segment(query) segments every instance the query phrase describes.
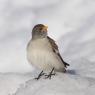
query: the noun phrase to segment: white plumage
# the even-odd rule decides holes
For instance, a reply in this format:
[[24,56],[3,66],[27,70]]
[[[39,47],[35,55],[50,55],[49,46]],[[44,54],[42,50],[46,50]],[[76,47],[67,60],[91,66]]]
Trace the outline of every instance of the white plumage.
[[55,68],[55,70],[60,71],[64,71],[65,68],[64,65],[58,56],[58,55],[53,52],[51,45],[48,40],[47,38],[41,38],[43,39],[30,40],[30,41],[27,47],[27,58],[30,63],[37,68],[41,70],[48,71],[49,69],[49,71],[53,68]]

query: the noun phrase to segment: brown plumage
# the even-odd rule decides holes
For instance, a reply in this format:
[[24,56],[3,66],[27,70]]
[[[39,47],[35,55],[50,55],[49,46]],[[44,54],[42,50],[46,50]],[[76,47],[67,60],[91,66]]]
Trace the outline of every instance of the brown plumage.
[[47,37],[52,47],[53,52],[58,55],[65,66],[65,67],[69,66],[69,64],[65,62],[64,61],[61,56],[59,52],[58,46],[57,45],[53,39],[48,36]]

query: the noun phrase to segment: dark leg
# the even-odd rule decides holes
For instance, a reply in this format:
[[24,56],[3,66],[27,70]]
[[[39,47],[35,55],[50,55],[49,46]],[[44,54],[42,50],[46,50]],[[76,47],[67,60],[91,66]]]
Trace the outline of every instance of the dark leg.
[[66,73],[67,72],[65,68],[63,72]]
[[44,78],[48,78],[51,79],[51,76],[55,75],[55,73],[53,73],[54,69],[54,67],[51,72],[47,75],[45,75],[46,77]]
[[41,72],[38,76],[38,77],[34,79],[39,80],[41,77],[42,76],[46,73],[42,73],[44,72],[42,70]]

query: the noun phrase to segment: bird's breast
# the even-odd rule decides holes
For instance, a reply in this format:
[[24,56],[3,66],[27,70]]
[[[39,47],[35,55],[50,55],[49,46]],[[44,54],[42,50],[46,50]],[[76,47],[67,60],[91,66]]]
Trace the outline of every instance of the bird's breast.
[[50,56],[52,55],[51,52],[52,51],[49,43],[46,39],[42,39],[44,40],[39,40],[32,42],[30,42],[27,48],[27,55],[28,61],[34,65],[39,68],[42,67],[46,68],[45,67],[49,64],[46,64],[51,62],[49,62],[51,58]]
[[56,68],[54,69],[60,70],[60,68],[63,69],[64,67],[63,62],[62,64],[61,59],[60,61],[58,57],[52,50],[52,48],[50,44],[47,39],[43,39],[43,40],[30,41],[27,48],[27,57],[29,62],[36,67],[43,70],[49,70],[53,68],[54,67]]
[[48,50],[51,50],[51,46],[49,42],[46,38],[42,38],[44,39],[33,40],[35,41],[30,41],[30,44],[28,45],[28,49],[33,50],[41,50],[39,51],[43,50],[42,51],[46,50],[50,51]]

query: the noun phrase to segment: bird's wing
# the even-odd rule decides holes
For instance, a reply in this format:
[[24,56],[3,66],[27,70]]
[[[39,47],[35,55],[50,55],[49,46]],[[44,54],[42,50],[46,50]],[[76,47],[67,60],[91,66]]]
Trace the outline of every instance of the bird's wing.
[[47,37],[52,47],[53,52],[57,54],[61,60],[62,62],[65,66],[65,67],[69,66],[69,64],[65,62],[64,61],[61,56],[59,52],[58,47],[54,40],[49,37]]

